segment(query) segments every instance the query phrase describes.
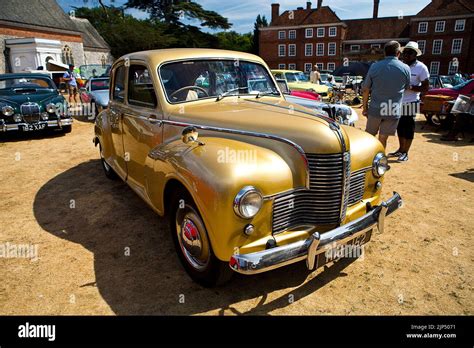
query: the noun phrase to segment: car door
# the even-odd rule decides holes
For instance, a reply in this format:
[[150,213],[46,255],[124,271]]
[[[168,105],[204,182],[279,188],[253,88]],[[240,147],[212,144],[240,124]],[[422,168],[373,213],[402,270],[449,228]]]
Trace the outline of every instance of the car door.
[[125,155],[127,160],[127,168],[128,172],[127,181],[137,192],[144,195],[145,183],[145,169],[146,161],[149,151],[162,142],[162,123],[163,115],[157,101],[155,85],[153,81],[152,75],[145,62],[137,61],[131,61],[128,69],[127,96],[127,102],[123,114],[123,134]]
[[111,163],[110,163],[119,176],[120,176],[125,180],[127,173],[127,166],[124,149],[123,138],[123,110],[125,106],[126,80],[126,66],[122,64],[115,69],[112,77],[110,106],[108,115],[109,119],[108,121],[111,129]]

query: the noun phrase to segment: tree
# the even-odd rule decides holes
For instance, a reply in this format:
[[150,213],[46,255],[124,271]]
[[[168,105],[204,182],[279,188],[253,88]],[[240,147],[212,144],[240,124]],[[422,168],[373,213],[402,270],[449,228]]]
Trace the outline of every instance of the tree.
[[197,20],[201,22],[201,26],[208,27],[212,29],[228,29],[232,26],[225,17],[223,17],[214,11],[205,10],[200,4],[187,0],[128,0],[124,7],[129,8],[135,8],[147,12],[153,20],[166,22],[183,28],[185,25],[182,21],[183,18],[187,18],[193,20]]
[[260,33],[259,28],[268,26],[268,23],[266,17],[259,14],[256,19],[256,21],[254,25],[253,40],[252,48],[251,52],[258,55],[259,53],[259,39]]
[[253,38],[251,33],[244,34],[240,34],[234,31],[229,31],[227,32],[220,32],[216,34],[218,41],[218,47],[222,49],[233,50],[247,52],[252,52],[252,40]]

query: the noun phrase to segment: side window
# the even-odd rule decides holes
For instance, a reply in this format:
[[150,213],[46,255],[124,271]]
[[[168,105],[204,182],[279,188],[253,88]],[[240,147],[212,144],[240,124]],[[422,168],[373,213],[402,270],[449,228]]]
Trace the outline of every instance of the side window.
[[144,107],[152,108],[156,107],[157,103],[155,92],[149,71],[145,66],[139,65],[131,65],[129,68],[128,93],[128,104],[133,105]]
[[117,101],[123,102],[124,100],[125,90],[124,92],[125,86],[125,66],[120,66],[120,67],[116,69],[114,78],[113,95],[113,99]]

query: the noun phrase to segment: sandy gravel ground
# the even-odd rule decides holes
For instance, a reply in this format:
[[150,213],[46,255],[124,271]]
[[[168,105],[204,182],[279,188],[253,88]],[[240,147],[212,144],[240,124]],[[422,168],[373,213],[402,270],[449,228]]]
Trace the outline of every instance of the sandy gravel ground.
[[[473,276],[474,176],[474,144],[469,142],[443,143],[439,141],[440,134],[420,117],[417,123],[417,132],[409,163],[392,163],[392,169],[386,177],[384,191],[386,198],[396,189],[405,200],[405,207],[387,219],[385,234],[374,233],[363,260],[342,260],[310,274],[302,263],[253,277],[236,276],[230,284],[216,289],[204,289],[190,280],[177,259],[165,220],[156,216],[126,184],[106,179],[100,166],[97,149],[92,144],[93,124],[76,121],[71,134],[47,136],[2,137],[0,144],[0,246],[25,244],[37,246],[38,260],[0,257],[0,314],[118,314],[202,314],[215,315],[230,314],[287,315],[339,314],[474,314]],[[389,142],[389,151],[395,150],[396,142],[393,137]],[[361,129],[365,123],[363,119],[357,126]]]

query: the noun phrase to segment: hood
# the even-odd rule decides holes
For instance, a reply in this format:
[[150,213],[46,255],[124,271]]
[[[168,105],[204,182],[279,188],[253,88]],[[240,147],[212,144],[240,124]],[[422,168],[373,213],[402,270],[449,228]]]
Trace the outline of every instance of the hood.
[[[301,106],[293,104],[279,98],[264,97],[260,99],[231,97],[218,101],[206,101],[175,105],[170,110],[170,114],[166,116],[169,120],[195,124],[249,131],[279,136],[292,141],[302,147],[306,153],[341,153],[341,146],[336,133],[331,129],[328,122],[332,121],[318,117],[319,113]],[[348,138],[344,130],[342,130],[348,149],[349,145]]]
[[310,82],[297,81],[299,82],[292,82],[288,83],[288,85],[291,89],[295,89],[308,90],[312,89],[320,93],[327,93],[329,89],[328,88],[327,86],[319,84],[315,84]]
[[61,104],[64,100],[64,98],[56,92],[52,92],[48,90],[45,91],[39,91],[35,93],[27,94],[15,94],[17,93],[0,94],[0,103],[3,104],[9,105],[15,108],[15,113],[20,113],[19,109],[21,104],[28,102],[38,103],[42,111],[46,105],[51,102],[56,103],[60,102]]

